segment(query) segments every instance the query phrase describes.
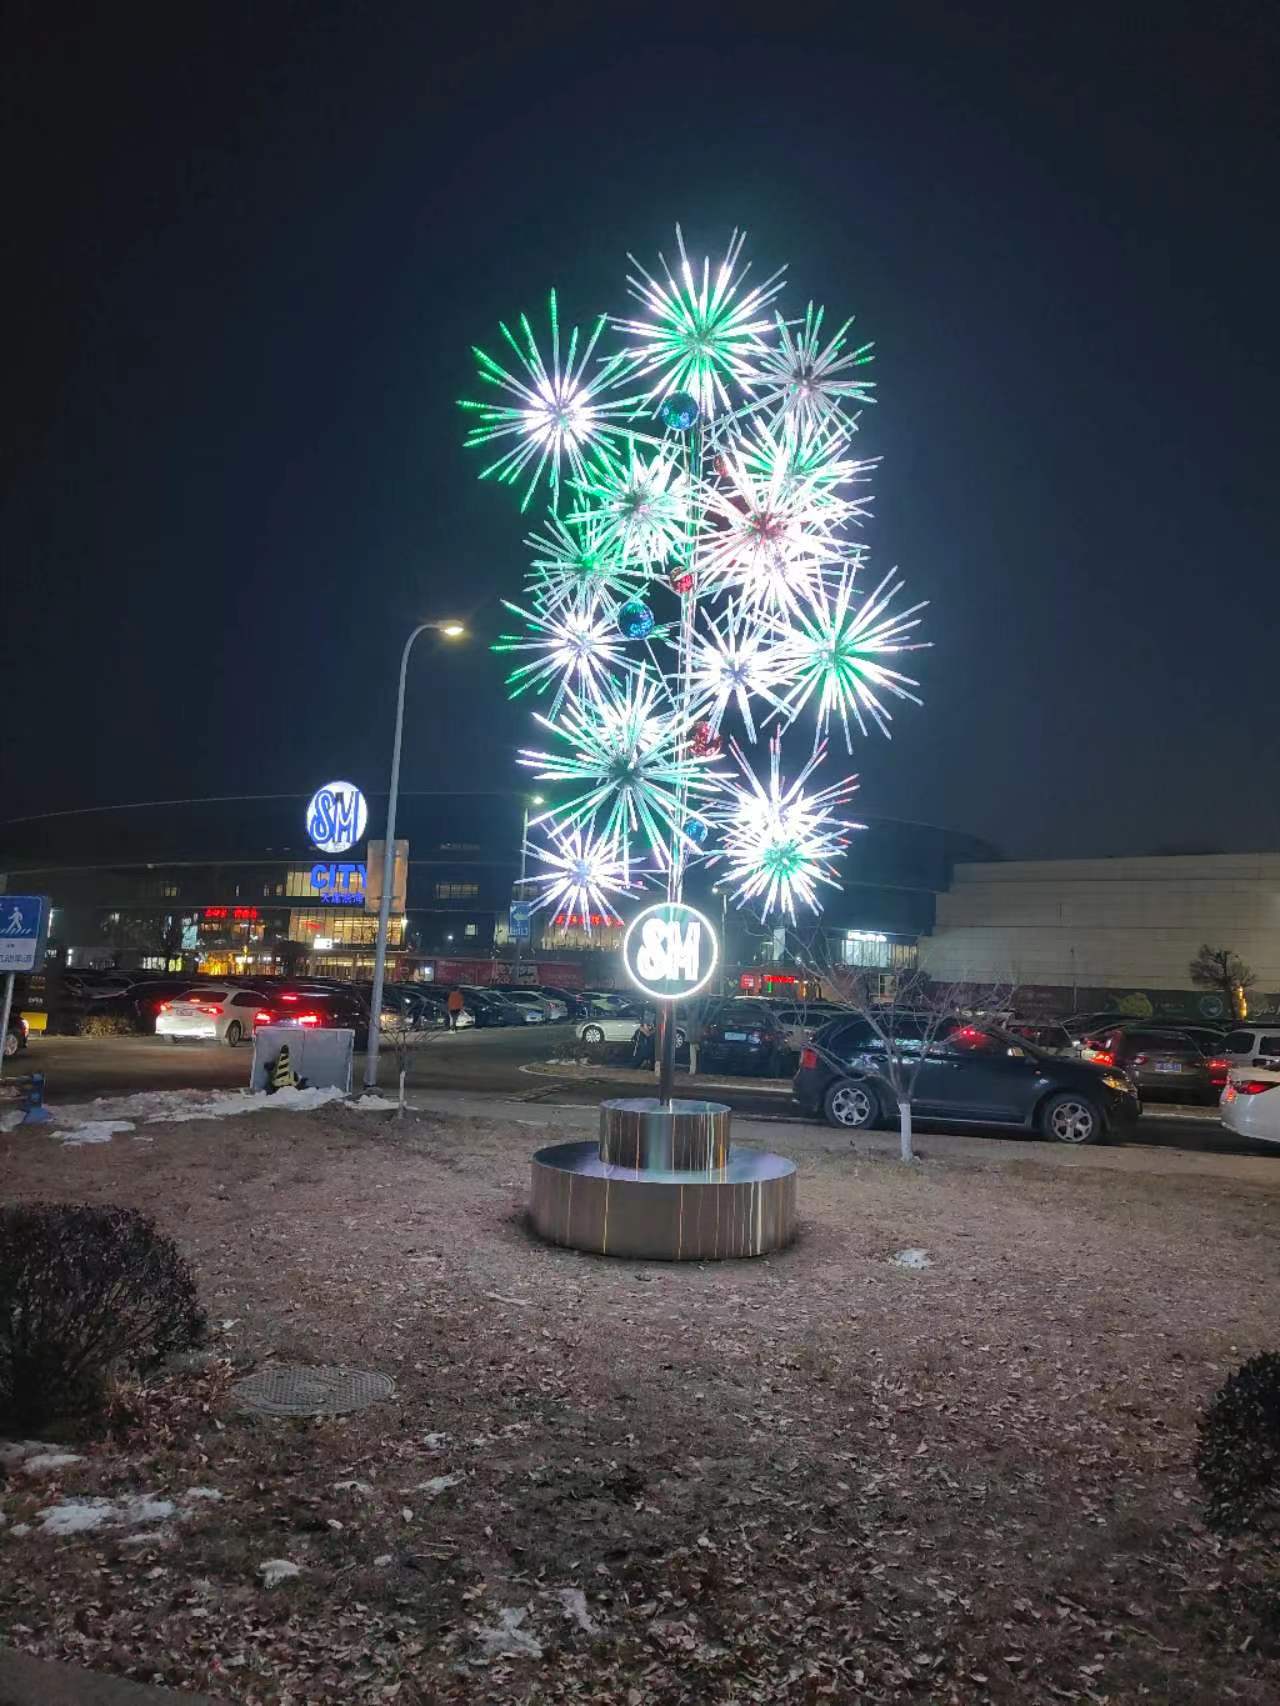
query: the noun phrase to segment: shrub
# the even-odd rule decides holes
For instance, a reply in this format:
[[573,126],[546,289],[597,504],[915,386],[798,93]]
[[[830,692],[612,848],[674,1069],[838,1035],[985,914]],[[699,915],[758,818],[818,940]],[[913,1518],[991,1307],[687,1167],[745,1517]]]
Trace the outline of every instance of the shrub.
[[1280,1353],[1264,1353],[1249,1360],[1231,1374],[1216,1392],[1200,1422],[1195,1468],[1209,1505],[1209,1519],[1212,1525],[1225,1531],[1249,1524],[1280,1489]]
[[31,1431],[49,1420],[88,1417],[102,1408],[108,1379],[117,1372],[138,1371],[199,1342],[205,1325],[192,1272],[171,1239],[159,1232],[151,1221],[133,1209],[36,1203],[0,1208],[0,1427]]
[[80,1021],[79,1034],[88,1037],[108,1037],[134,1034],[138,1029],[138,1024],[123,1014],[90,1013]]

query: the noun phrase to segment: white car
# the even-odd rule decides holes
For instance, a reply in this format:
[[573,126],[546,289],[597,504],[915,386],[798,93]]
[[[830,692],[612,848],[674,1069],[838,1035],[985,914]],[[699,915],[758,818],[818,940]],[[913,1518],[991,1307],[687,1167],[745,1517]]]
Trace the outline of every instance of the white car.
[[617,992],[609,991],[582,991],[579,999],[586,1005],[592,1016],[617,1017],[633,1014],[635,1009],[634,998]]
[[[632,1042],[642,1022],[643,1016],[637,1009],[627,1013],[608,1016],[603,1015],[583,1021],[576,1028],[576,1035],[579,1040],[587,1042]],[[677,1048],[683,1048],[688,1040],[685,1028],[677,1024],[675,1038]]]
[[1251,1068],[1255,1066],[1270,1066],[1273,1061],[1280,1060],[1280,1025],[1273,1024],[1265,1026],[1250,1025],[1233,1027],[1216,1051],[1226,1059],[1231,1070]]
[[218,987],[194,989],[161,1004],[156,1017],[156,1035],[168,1037],[174,1043],[184,1040],[208,1040],[235,1047],[243,1041],[252,1040],[255,1016],[264,1003],[260,992]]
[[1260,1068],[1232,1070],[1221,1098],[1220,1109],[1223,1125],[1236,1135],[1261,1142],[1280,1144],[1280,1071]]

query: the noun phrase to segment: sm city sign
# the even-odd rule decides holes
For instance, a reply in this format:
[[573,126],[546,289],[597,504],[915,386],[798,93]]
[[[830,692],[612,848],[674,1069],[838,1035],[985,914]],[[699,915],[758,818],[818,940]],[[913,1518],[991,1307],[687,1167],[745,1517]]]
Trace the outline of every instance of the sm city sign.
[[680,1000],[692,995],[705,986],[714,973],[718,960],[718,944],[711,922],[697,910],[680,902],[660,902],[645,909],[632,920],[623,941],[623,962],[628,976],[639,989],[655,999]]
[[306,819],[307,832],[312,842],[320,851],[333,855],[347,851],[363,838],[366,832],[368,816],[366,801],[359,789],[346,781],[333,781],[318,789],[312,797],[307,808]]

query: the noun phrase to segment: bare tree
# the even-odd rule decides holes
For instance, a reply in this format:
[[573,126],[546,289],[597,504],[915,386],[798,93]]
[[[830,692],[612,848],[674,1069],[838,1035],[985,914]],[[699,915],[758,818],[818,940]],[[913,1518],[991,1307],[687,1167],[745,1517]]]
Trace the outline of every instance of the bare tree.
[[[883,1049],[883,1076],[890,1086],[898,1111],[901,1161],[914,1162],[912,1110],[916,1081],[924,1061],[957,1027],[957,1020],[976,1019],[996,1020],[1007,1016],[1013,993],[1013,983],[993,985],[964,980],[935,982],[919,967],[898,975],[836,963],[825,954],[821,937],[814,942],[808,969],[821,980],[826,1000],[867,1022]],[[834,1057],[826,1057],[829,1064],[843,1072],[845,1067]],[[821,1044],[811,1043],[822,1055]]]
[[1213,948],[1203,943],[1188,967],[1192,983],[1199,987],[1213,990],[1223,995],[1227,1017],[1238,1019],[1243,1016],[1245,992],[1256,983],[1256,973],[1230,948]]

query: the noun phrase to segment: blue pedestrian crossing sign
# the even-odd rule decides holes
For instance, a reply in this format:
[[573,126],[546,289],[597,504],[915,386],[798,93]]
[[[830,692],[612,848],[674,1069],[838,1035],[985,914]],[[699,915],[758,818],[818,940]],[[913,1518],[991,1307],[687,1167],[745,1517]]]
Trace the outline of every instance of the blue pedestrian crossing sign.
[[46,897],[0,894],[0,973],[32,971],[39,965],[47,926],[48,904]]

